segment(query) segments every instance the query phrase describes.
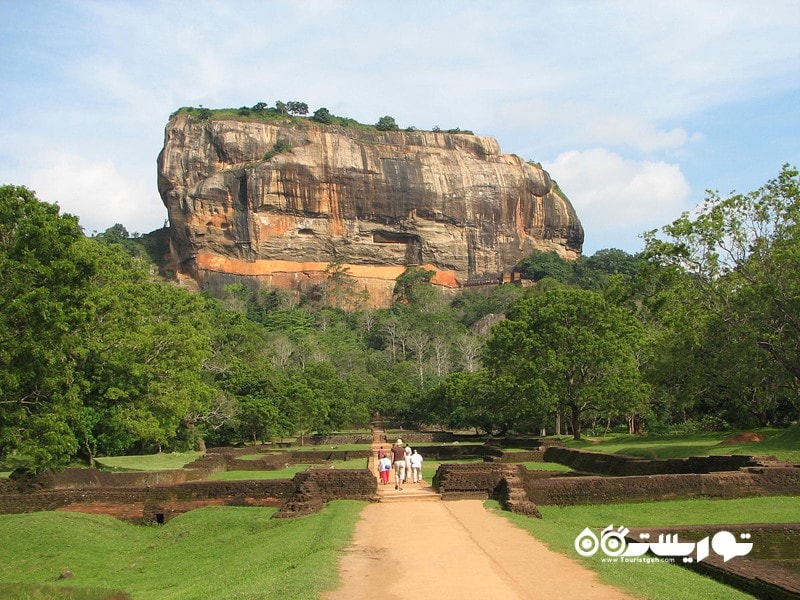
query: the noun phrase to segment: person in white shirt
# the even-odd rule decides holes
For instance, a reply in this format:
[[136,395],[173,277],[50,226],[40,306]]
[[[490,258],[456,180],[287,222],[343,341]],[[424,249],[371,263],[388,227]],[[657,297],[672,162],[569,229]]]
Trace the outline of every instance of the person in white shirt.
[[380,474],[382,484],[384,485],[389,482],[389,474],[391,470],[392,466],[391,460],[385,455],[379,459],[378,469]]
[[423,482],[422,474],[421,470],[423,461],[423,457],[415,449],[410,457],[410,463],[412,475],[412,482],[414,483]]

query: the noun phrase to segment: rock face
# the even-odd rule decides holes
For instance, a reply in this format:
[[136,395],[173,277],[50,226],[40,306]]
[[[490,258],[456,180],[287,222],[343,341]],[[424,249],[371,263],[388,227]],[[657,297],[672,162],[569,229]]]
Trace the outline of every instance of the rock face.
[[167,123],[164,147],[158,159],[158,187],[169,214],[172,254],[180,274],[190,275],[204,290],[234,281],[301,291],[324,283],[334,270],[349,275],[357,290],[366,290],[374,306],[388,306],[396,278],[410,265],[419,265],[436,272],[433,283],[453,288],[479,283],[496,282],[533,249],[554,250],[567,259],[580,255],[584,231],[569,201],[554,188],[547,172],[512,155],[502,154],[495,139],[466,134],[414,131],[380,132],[370,128],[329,126],[298,119],[275,122],[233,120],[202,120],[180,112]]

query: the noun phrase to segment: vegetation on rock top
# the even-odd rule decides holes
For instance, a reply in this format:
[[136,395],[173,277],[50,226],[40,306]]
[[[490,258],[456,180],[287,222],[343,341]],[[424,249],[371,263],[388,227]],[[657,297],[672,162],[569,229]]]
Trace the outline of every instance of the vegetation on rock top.
[[[311,116],[307,116],[309,111],[307,103],[294,101],[286,102],[278,101],[273,108],[262,102],[257,103],[251,107],[212,109],[204,107],[183,107],[174,112],[170,118],[180,114],[187,114],[201,121],[226,120],[275,122],[302,124],[310,122],[325,125],[334,125],[347,128],[377,131],[395,131],[401,129],[392,116],[387,115],[383,116],[374,124],[363,124],[352,118],[334,115],[328,109],[323,107],[316,110]],[[472,131],[453,128],[442,130],[437,126],[429,131],[456,134],[474,135]],[[417,131],[417,127],[407,126],[404,131]]]

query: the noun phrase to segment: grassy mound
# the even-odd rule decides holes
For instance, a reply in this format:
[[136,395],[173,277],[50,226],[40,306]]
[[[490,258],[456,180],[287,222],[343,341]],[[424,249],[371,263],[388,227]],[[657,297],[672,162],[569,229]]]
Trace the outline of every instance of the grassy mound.
[[[189,512],[161,526],[146,527],[127,524],[109,517],[72,513],[50,512],[0,516],[0,583],[4,598],[75,598],[97,600],[119,590],[137,599],[170,600],[205,598],[272,598],[293,599],[316,598],[324,591],[336,585],[338,553],[350,540],[362,503],[354,501],[331,502],[321,513],[295,519],[271,520],[275,509],[240,507],[210,507]],[[60,573],[68,568],[75,576],[69,579],[58,580]]]

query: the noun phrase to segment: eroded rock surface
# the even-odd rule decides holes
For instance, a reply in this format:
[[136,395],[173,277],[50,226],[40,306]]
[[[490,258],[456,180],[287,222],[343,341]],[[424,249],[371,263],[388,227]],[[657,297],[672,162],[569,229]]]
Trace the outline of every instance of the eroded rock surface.
[[479,282],[495,281],[534,249],[554,250],[568,259],[580,255],[584,231],[570,202],[553,185],[547,172],[513,155],[502,154],[495,139],[467,134],[414,131],[379,132],[368,128],[328,126],[298,119],[275,122],[232,120],[205,120],[180,112],[167,123],[164,148],[158,159],[159,191],[169,213],[172,253],[180,272],[193,277],[202,288],[213,288],[235,280],[297,290],[323,282],[334,268],[354,278],[359,290],[366,289],[374,305],[385,306],[390,302],[395,279],[411,264],[437,271],[433,283],[455,288]]

